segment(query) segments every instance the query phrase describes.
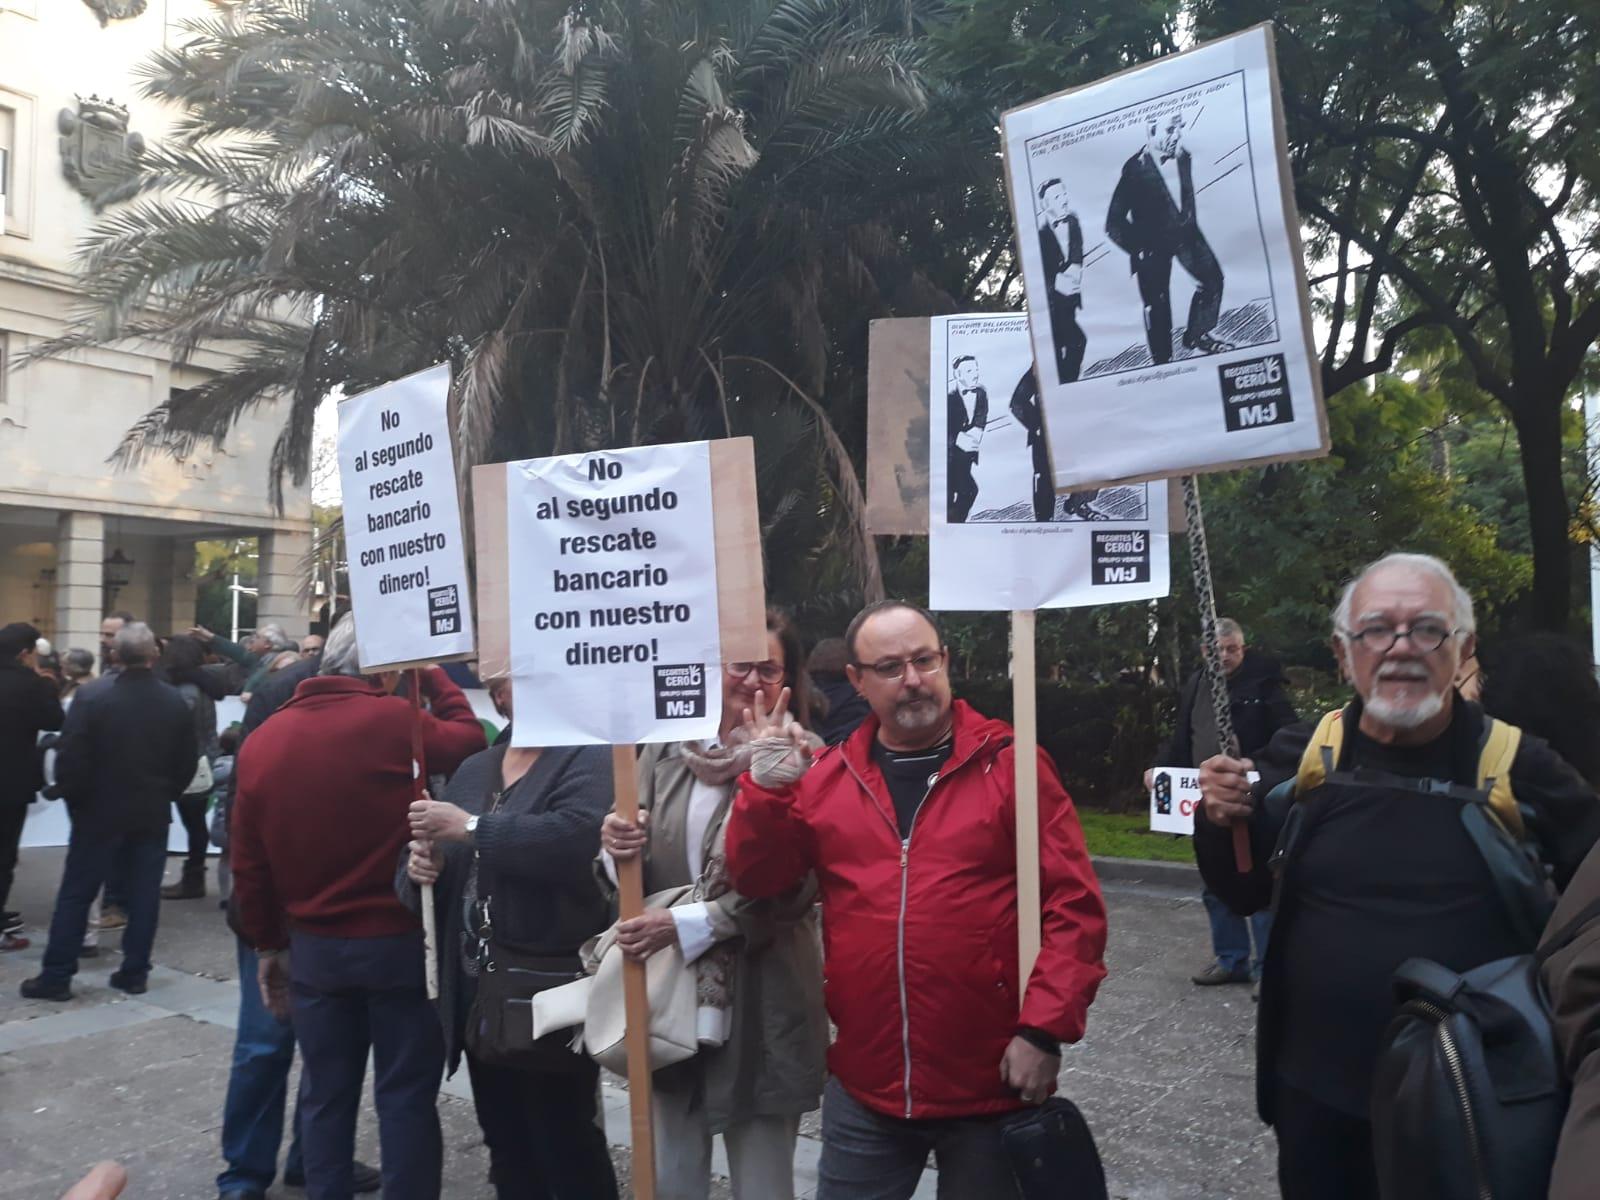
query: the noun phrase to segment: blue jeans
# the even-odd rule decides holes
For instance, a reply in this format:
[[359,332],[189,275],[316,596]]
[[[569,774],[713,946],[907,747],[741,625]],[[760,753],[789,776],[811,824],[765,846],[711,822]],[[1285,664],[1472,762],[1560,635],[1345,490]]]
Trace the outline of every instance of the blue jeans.
[[[219,1194],[251,1190],[265,1192],[274,1180],[283,1129],[288,1081],[296,1044],[292,1025],[278,1022],[263,1005],[257,980],[257,955],[248,943],[236,937],[240,990],[240,1002],[235,1044],[223,1115],[221,1145],[227,1168],[216,1178]],[[285,1164],[285,1173],[301,1173],[298,1101],[293,1122],[294,1134]]]
[[290,957],[290,1007],[303,1064],[302,1129],[308,1200],[350,1200],[356,1124],[369,1049],[374,1059],[374,1096],[379,1126],[384,1200],[440,1200],[443,1141],[436,1102],[444,1065],[443,1027],[425,989],[421,931],[404,935],[360,938],[326,937],[293,932]]
[[823,1143],[819,1166],[817,1200],[909,1200],[916,1190],[931,1151],[939,1173],[937,1193],[939,1200],[968,1200],[975,1197],[997,1200],[1019,1194],[1001,1139],[1002,1117],[903,1120],[880,1114],[859,1103],[833,1078],[825,1086],[822,1109]]
[[[1246,918],[1239,917],[1208,889],[1203,892],[1202,898],[1210,920],[1213,950],[1217,961],[1226,971],[1235,972],[1248,966],[1253,977],[1258,979],[1272,923],[1271,910],[1264,910],[1248,917],[1249,927],[1247,932]],[[1254,956],[1252,961],[1250,935],[1252,931],[1255,939]]]
[[41,978],[53,983],[67,984],[76,972],[87,926],[89,909],[115,863],[123,865],[125,893],[123,901],[128,920],[122,939],[122,975],[131,981],[143,981],[148,974],[161,903],[160,892],[165,866],[167,833],[131,835],[86,833],[74,827],[69,838],[68,849],[42,964]]

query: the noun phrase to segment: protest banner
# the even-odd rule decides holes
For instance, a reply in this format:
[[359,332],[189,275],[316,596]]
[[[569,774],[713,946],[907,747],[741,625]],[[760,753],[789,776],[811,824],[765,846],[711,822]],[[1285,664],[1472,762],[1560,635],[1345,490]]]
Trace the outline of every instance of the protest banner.
[[1056,488],[1068,490],[1324,455],[1329,446],[1269,25],[1261,25],[1010,111],[1001,117],[1004,158]]
[[1194,814],[1201,800],[1198,769],[1162,766],[1152,768],[1149,826],[1151,831],[1192,836],[1194,828]]
[[441,365],[347,398],[339,404],[338,459],[352,605],[357,615],[358,657],[364,671],[390,670],[473,657],[475,644],[463,531],[446,406],[450,382],[450,366]]
[[1058,495],[1053,487],[1048,452],[1041,427],[1026,314],[977,314],[933,318],[930,324],[928,473],[929,595],[931,609],[1020,611],[1155,599],[1169,593],[1167,483],[1156,481]]
[[[740,439],[619,449],[473,468],[482,677],[512,679],[514,745],[612,743],[616,813],[631,822],[637,817],[636,742],[681,740],[714,735],[720,726],[721,663],[766,658],[765,602],[752,440]],[[654,1137],[650,1114],[649,1020],[643,963],[628,962],[624,969],[634,1194],[644,1200],[654,1197]],[[625,920],[643,912],[642,864],[618,862],[619,914]]]
[[[411,668],[410,688],[413,797],[420,801],[426,786],[422,754],[420,666],[473,657],[475,639],[461,515],[447,409],[451,368],[444,363],[340,401],[337,449],[348,572],[359,662],[364,673]],[[435,915],[432,885],[423,885],[421,909],[424,928],[426,978],[429,998],[438,997]]]

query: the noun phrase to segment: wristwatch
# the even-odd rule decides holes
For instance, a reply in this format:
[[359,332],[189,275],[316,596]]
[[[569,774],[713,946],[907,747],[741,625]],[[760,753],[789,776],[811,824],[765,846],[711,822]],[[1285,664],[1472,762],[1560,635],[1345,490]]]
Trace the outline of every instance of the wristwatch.
[[468,817],[465,826],[465,832],[469,838],[474,838],[480,819],[480,815],[472,815]]

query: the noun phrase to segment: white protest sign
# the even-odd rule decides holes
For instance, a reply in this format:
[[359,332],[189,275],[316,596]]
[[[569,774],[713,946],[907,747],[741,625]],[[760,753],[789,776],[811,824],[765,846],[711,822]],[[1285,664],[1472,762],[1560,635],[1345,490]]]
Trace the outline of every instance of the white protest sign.
[[1056,487],[1063,490],[1326,454],[1328,441],[1268,25],[1263,25],[1003,114],[1002,129],[1006,167]]
[[1059,495],[1054,490],[1040,419],[1026,313],[933,317],[930,330],[929,461],[930,607],[940,610],[1027,610],[1146,600],[1169,594],[1166,482],[1158,481]]
[[475,645],[462,527],[446,408],[450,379],[449,365],[441,365],[345,399],[339,405],[338,456],[352,606],[356,615],[359,662],[365,671],[471,656]]
[[509,638],[516,745],[630,744],[712,737],[720,726],[720,626],[709,442],[695,442],[561,456],[505,464]]
[[[1152,784],[1150,792],[1150,831],[1193,836],[1195,812],[1202,800],[1198,768],[1186,768],[1159,766],[1152,768]],[[1253,784],[1260,779],[1259,773],[1252,771],[1247,774],[1247,779]]]

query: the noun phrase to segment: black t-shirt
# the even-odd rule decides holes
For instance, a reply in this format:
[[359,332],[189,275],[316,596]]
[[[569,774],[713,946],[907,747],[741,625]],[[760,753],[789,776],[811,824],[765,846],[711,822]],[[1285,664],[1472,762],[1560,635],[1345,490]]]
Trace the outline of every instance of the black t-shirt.
[[875,739],[872,748],[873,758],[884,776],[894,807],[901,839],[908,838],[916,812],[930,789],[932,778],[950,757],[953,749],[953,738],[947,738],[943,743],[930,749],[904,752],[891,750]]
[[[1460,819],[1461,799],[1404,790],[1334,785],[1309,799],[1302,848],[1291,869],[1293,925],[1283,946],[1284,1027],[1277,1069],[1284,1082],[1354,1116],[1368,1116],[1373,1065],[1387,1024],[1394,1012],[1391,973],[1408,957],[1425,957],[1458,971],[1531,949],[1521,944],[1498,900],[1489,871]],[[1450,732],[1422,747],[1384,747],[1353,729],[1341,770],[1365,769],[1414,778],[1452,779]]]

